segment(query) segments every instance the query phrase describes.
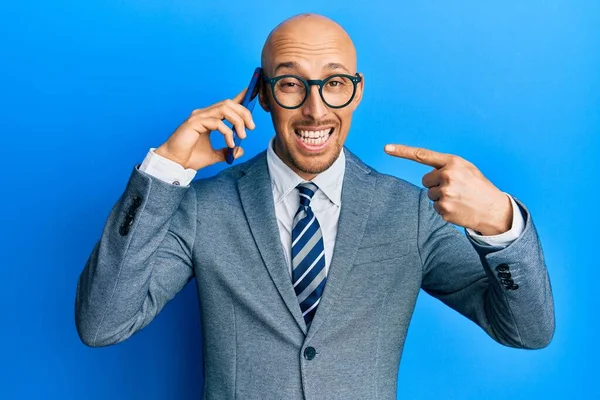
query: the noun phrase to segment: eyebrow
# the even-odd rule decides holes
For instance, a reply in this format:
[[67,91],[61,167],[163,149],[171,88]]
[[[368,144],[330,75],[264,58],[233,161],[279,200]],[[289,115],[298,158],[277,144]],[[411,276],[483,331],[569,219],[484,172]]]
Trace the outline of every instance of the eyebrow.
[[[282,62],[278,64],[277,65],[274,71],[275,74],[280,68],[297,69],[298,69],[298,65],[296,62],[290,61],[286,61],[288,62]],[[329,69],[333,70],[340,69],[349,72],[349,71],[343,64],[339,63],[329,63],[324,66],[324,69]]]
[[331,69],[341,69],[347,72],[350,72],[346,67],[339,63],[330,63],[326,65],[326,68]]
[[278,64],[277,65],[274,70],[274,73],[276,73],[279,69],[284,68],[292,69],[296,67],[298,65],[294,62],[282,62]]

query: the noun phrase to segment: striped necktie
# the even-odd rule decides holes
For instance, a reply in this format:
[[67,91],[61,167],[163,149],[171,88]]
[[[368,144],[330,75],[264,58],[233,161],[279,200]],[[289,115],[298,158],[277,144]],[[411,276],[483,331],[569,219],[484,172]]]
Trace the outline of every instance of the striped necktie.
[[300,206],[294,218],[292,233],[292,282],[307,326],[311,323],[322,294],[326,281],[325,257],[323,239],[319,223],[310,206],[310,201],[319,187],[311,182],[298,184],[300,195]]

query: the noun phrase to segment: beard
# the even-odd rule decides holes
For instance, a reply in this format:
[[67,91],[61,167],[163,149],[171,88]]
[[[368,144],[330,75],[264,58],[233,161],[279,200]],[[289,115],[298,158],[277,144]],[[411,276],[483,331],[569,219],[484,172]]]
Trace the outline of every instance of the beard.
[[[294,121],[289,130],[290,136],[283,135],[278,131],[275,113],[271,112],[271,117],[276,133],[275,140],[273,146],[275,151],[284,162],[289,167],[299,173],[307,175],[314,175],[319,174],[330,168],[332,164],[336,161],[342,150],[344,141],[341,137],[341,126],[338,120],[329,118],[321,121],[307,120]],[[334,143],[329,143],[324,153],[312,156],[304,156],[296,149],[294,141],[297,127],[310,128],[318,128],[323,126],[334,126],[334,131],[329,139]]]
[[333,150],[330,150],[324,154],[314,157],[300,157],[294,152],[287,151],[288,157],[291,163],[297,170],[307,174],[319,174],[330,168],[333,163],[337,160],[342,150],[342,145],[336,140],[333,144]]
[[[341,139],[341,127],[338,121],[329,119],[316,123],[313,121],[301,121],[294,123],[290,131],[290,136],[283,135],[276,131],[276,136],[274,144],[274,149],[278,155],[277,148],[281,150],[280,158],[293,170],[297,173],[301,173],[307,175],[317,175],[329,169],[339,156],[343,147],[343,139]],[[332,143],[328,143],[326,148],[323,153],[309,156],[302,154],[296,147],[296,126],[317,128],[328,125],[333,125],[334,131],[329,139]]]

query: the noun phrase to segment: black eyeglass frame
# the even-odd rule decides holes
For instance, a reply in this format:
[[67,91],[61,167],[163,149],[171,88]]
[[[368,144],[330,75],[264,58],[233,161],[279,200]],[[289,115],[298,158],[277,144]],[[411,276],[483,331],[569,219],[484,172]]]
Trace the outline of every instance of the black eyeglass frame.
[[[321,98],[326,105],[331,108],[338,109],[343,108],[350,104],[355,97],[357,85],[362,79],[358,72],[354,75],[342,74],[334,74],[322,80],[308,79],[308,80],[296,75],[287,74],[278,76],[271,78],[267,77],[263,72],[263,81],[269,84],[273,97],[279,106],[286,109],[296,109],[301,107],[306,101],[310,93],[310,86],[315,85],[319,86],[319,93]],[[290,106],[286,106],[279,102],[275,93],[275,83],[284,78],[293,78],[297,79],[303,83],[305,88],[305,93],[304,98],[299,105],[291,107]],[[323,95],[323,86],[330,80],[337,77],[348,78],[353,84],[353,93],[349,100],[345,104],[338,106],[330,105],[325,99]]]

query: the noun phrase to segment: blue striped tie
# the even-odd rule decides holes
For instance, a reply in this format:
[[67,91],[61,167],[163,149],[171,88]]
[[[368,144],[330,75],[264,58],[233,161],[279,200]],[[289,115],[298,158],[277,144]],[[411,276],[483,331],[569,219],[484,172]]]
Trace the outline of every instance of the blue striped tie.
[[311,323],[322,294],[326,281],[325,258],[323,239],[319,223],[310,206],[310,202],[318,187],[312,182],[298,184],[300,195],[300,206],[295,216],[292,231],[292,282],[307,326]]

